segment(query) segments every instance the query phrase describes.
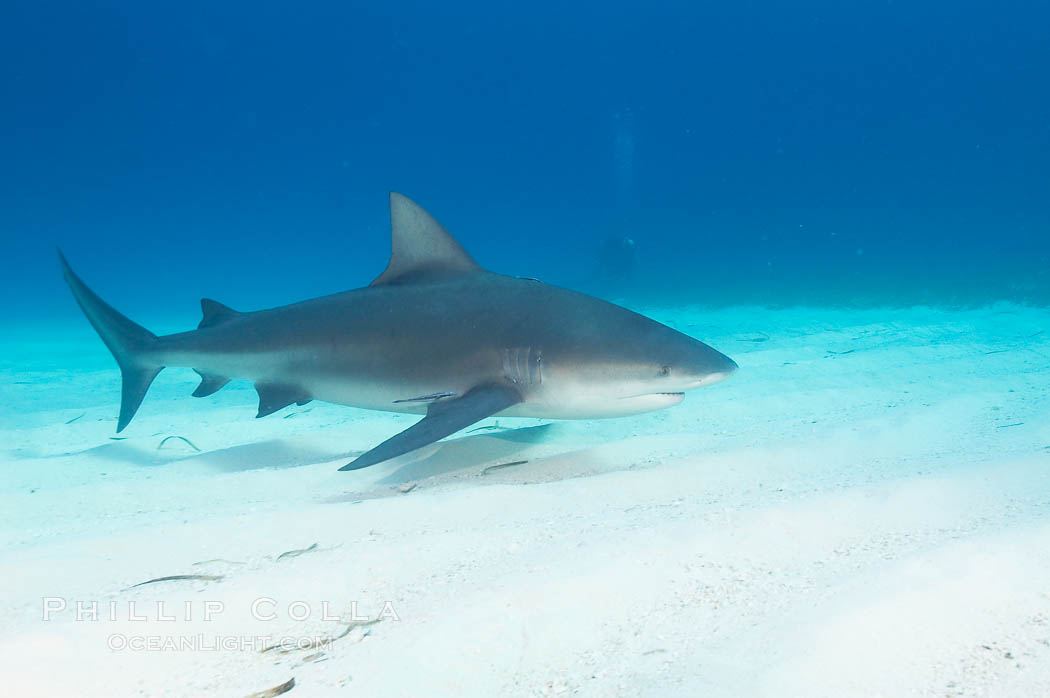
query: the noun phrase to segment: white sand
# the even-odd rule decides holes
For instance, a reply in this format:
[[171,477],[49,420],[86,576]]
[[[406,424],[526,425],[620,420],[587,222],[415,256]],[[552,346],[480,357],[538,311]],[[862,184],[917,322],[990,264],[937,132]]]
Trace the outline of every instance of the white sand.
[[[681,407],[629,419],[543,424],[537,420],[487,420],[519,429],[463,434],[421,454],[349,474],[336,468],[414,419],[315,403],[255,421],[251,386],[238,383],[207,399],[190,398],[196,377],[187,370],[164,371],[123,440],[112,440],[119,394],[117,370],[85,322],[62,333],[29,332],[3,339],[0,469],[0,669],[4,696],[244,696],[296,678],[290,696],[584,695],[605,696],[1050,696],[1050,312],[1001,305],[974,311],[882,310],[649,309],[649,313],[705,340],[737,359],[742,370],[729,381],[690,395]],[[323,648],[260,652],[278,637],[321,638],[342,633],[348,624],[322,618],[324,601],[334,616],[356,603],[358,616],[375,618],[386,601],[399,617],[360,627]],[[219,581],[173,581],[126,589],[137,582],[176,574],[224,575]],[[76,602],[99,602],[100,620],[76,620]],[[64,598],[68,608],[43,621],[44,597]],[[277,613],[273,621],[252,617],[252,601],[266,598],[258,610]],[[207,602],[222,603],[222,611],[203,621]],[[529,462],[486,472],[488,466],[522,460]],[[129,620],[131,600],[145,620]]]

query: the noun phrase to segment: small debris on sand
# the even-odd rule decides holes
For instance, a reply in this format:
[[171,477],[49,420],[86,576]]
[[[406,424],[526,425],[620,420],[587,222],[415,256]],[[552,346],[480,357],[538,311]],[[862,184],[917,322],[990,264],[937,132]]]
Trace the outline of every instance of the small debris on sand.
[[506,463],[498,464],[486,467],[481,471],[481,475],[486,475],[491,472],[500,469],[518,465],[524,464],[528,462],[528,460],[520,460]]
[[206,581],[220,581],[224,579],[224,575],[174,575],[157,578],[138,583],[126,588],[125,591],[134,588],[154,583],[169,581],[187,581],[191,580]]
[[295,687],[295,680],[293,676],[289,681],[269,689],[263,691],[250,694],[245,698],[272,698],[286,693]]
[[477,427],[469,430],[464,433],[472,433],[480,431],[495,430],[510,430],[510,427],[500,426],[498,423],[493,425],[489,425]]
[[276,558],[278,561],[285,558],[292,558],[297,557],[305,553],[313,551],[318,548],[318,543],[314,543],[306,548],[288,551],[281,554]]
[[187,445],[195,451],[199,453],[201,449],[188,439],[182,436],[174,435],[164,438],[158,445],[156,450],[162,450],[167,442],[174,439],[181,440]]

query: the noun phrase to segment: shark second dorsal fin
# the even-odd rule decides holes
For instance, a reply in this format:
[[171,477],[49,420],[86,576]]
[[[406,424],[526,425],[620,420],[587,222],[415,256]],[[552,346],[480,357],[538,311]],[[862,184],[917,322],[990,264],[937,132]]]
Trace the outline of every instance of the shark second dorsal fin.
[[218,302],[207,298],[201,298],[202,318],[198,326],[198,329],[206,328],[215,326],[236,318],[243,314]]
[[392,243],[390,260],[384,272],[373,281],[371,285],[398,284],[481,270],[481,268],[452,236],[431,216],[421,207],[410,199],[395,192],[391,192],[390,199]]

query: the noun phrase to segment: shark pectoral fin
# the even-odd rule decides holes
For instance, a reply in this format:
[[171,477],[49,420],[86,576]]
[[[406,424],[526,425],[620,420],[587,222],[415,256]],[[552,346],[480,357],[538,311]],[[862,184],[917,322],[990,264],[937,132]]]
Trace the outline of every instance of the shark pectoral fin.
[[194,369],[197,374],[201,377],[201,382],[191,395],[195,397],[203,397],[211,395],[219,390],[231,380],[225,377],[207,373]]
[[294,403],[300,405],[308,403],[313,398],[300,386],[257,382],[255,386],[259,396],[259,406],[257,418],[266,416]]
[[521,395],[511,387],[493,384],[475,387],[458,398],[433,403],[424,418],[407,429],[380,444],[340,469],[342,471],[361,469],[412,451],[439,440],[522,401]]

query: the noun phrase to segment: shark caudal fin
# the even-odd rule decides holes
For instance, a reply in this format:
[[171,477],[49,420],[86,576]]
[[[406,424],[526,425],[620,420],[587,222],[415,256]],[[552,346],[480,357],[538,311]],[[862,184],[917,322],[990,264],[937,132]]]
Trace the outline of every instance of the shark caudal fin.
[[117,429],[118,433],[126,427],[138,409],[151,383],[164,366],[151,356],[158,341],[156,336],[118,312],[88,288],[72,270],[64,256],[59,249],[58,254],[64,277],[80,307],[116,360],[122,372],[122,390],[121,405]]

